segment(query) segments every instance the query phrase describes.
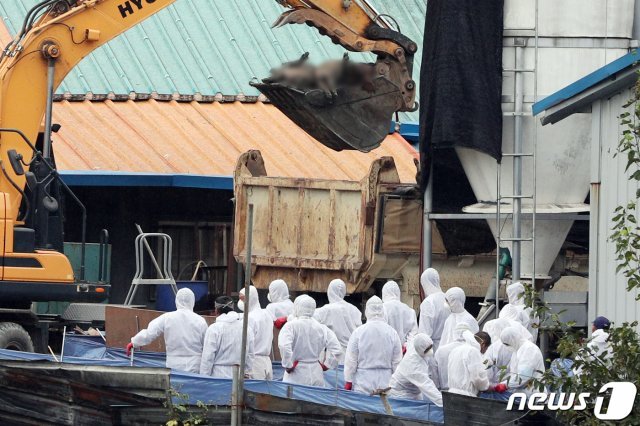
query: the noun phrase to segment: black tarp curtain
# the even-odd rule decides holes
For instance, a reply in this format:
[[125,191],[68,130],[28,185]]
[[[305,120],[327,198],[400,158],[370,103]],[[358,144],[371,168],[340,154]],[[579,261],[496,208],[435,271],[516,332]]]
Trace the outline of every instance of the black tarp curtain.
[[501,158],[502,124],[501,97],[502,87],[502,54],[503,0],[428,0],[420,77],[420,155],[422,189],[426,187],[433,151],[438,148],[464,147],[476,149],[490,155],[499,162]]

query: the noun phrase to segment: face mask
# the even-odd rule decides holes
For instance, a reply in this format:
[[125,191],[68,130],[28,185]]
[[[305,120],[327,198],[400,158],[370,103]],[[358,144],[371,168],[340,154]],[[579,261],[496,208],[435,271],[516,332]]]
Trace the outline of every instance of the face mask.
[[449,302],[446,299],[444,302],[444,308],[449,310],[451,309],[450,306]]
[[507,350],[508,352],[513,353],[515,352],[515,348],[509,345],[503,344]]
[[269,302],[273,302],[272,301],[270,294],[271,293],[268,293],[267,298]]
[[425,352],[425,356],[429,356],[433,355],[433,348],[431,347]]
[[244,301],[240,300],[239,300],[237,304],[239,310],[243,312],[244,312]]

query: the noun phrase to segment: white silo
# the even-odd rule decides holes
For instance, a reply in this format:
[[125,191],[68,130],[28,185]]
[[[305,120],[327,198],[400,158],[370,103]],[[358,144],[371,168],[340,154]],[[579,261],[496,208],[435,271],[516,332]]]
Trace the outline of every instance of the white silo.
[[[504,156],[500,170],[501,215],[518,210],[517,202],[521,202],[520,238],[527,239],[532,236],[532,222],[533,200],[528,198],[507,198],[512,195],[529,196],[535,194],[536,213],[573,214],[589,210],[584,201],[589,191],[590,131],[590,111],[575,114],[552,126],[543,127],[531,115],[531,104],[539,100],[627,53],[631,44],[635,0],[505,0],[503,67],[503,154],[514,153],[514,148],[524,154],[536,152],[536,158]],[[495,160],[484,153],[458,147],[457,152],[479,204],[464,208],[467,213],[490,213],[495,215],[498,192],[497,178],[498,170]],[[547,275],[573,223],[569,220],[536,220],[535,225],[535,274],[541,277]],[[531,277],[533,265],[533,244],[523,240],[520,250],[520,277]],[[500,224],[502,238],[511,238],[514,221],[503,216]],[[519,249],[510,242],[503,242],[501,246],[510,248],[515,260]],[[487,219],[495,237],[499,229],[495,219]],[[521,189],[518,189],[518,161],[521,165]],[[535,161],[537,177],[534,188],[533,169]],[[514,277],[518,271],[514,263]]]

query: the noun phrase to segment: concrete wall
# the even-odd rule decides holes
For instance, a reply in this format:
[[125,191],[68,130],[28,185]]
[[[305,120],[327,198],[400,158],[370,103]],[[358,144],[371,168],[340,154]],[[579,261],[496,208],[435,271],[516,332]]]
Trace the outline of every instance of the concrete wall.
[[628,180],[628,175],[625,171],[626,163],[626,156],[613,157],[625,126],[620,125],[619,115],[624,111],[623,105],[632,97],[631,91],[627,90],[608,99],[603,99],[593,104],[592,137],[591,185],[590,254],[589,276],[590,282],[589,316],[591,320],[598,315],[602,315],[619,324],[626,321],[640,320],[640,302],[634,300],[639,291],[626,292],[627,281],[622,274],[616,274],[615,245],[607,240],[611,234],[612,222],[615,208],[619,205],[625,205],[630,200],[635,199],[635,193],[638,188],[637,184]]

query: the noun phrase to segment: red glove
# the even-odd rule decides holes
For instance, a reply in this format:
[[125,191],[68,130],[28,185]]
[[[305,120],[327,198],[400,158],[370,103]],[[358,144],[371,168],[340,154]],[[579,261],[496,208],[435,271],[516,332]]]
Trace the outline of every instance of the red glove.
[[492,388],[492,390],[498,393],[504,393],[508,388],[506,384],[502,383],[499,384]]
[[405,355],[407,350],[406,344],[403,344],[402,347],[402,355]]
[[290,374],[294,371],[298,364],[298,360],[294,361],[293,366],[289,368],[286,368],[285,371]]
[[131,350],[132,350],[134,346],[131,342],[127,344],[125,350],[126,348],[126,355],[129,356],[131,355]]
[[324,364],[322,362],[318,361],[320,365],[321,366],[323,371],[328,371],[329,369],[329,367],[328,367]]
[[351,391],[352,389],[352,382],[345,382],[345,384],[344,389],[348,391]]
[[280,317],[274,321],[274,325],[277,329],[281,329],[287,322],[287,317]]

